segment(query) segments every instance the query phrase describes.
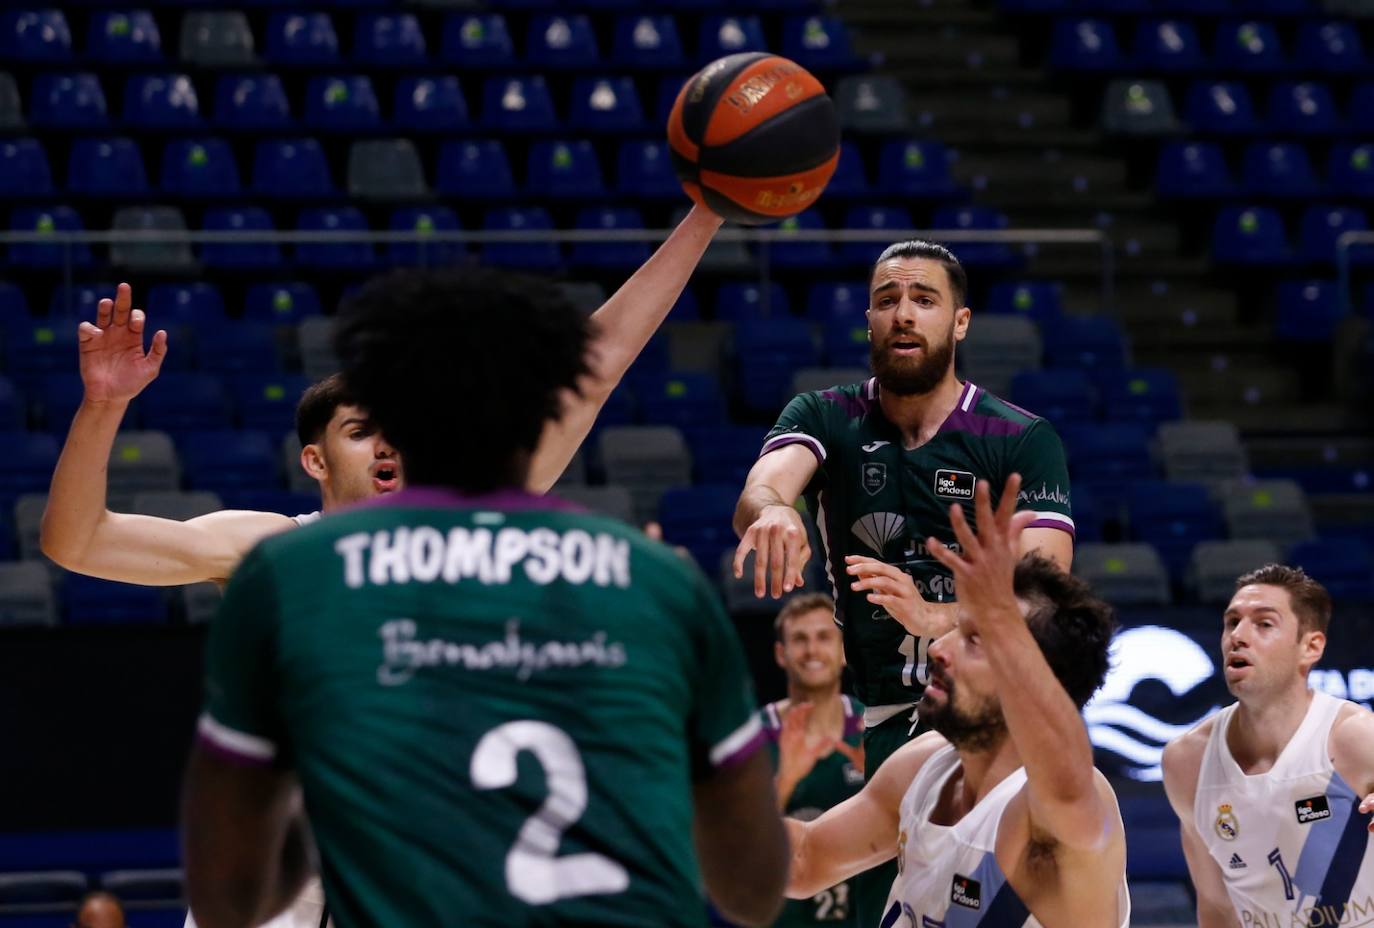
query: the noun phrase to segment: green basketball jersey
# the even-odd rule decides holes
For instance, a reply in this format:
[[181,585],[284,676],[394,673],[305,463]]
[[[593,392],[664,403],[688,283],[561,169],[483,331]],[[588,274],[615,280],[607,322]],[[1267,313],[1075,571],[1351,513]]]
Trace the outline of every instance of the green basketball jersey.
[[553,500],[511,492],[474,499],[423,487],[407,490],[262,542],[235,572],[210,633],[207,657],[207,704],[198,729],[203,745],[245,760],[290,766],[299,775],[320,854],[328,904],[340,928],[549,925],[705,925],[705,909],[692,839],[692,784],[712,769],[740,761],[765,742],[742,648],[705,577],[669,549],[614,520],[570,511]]
[[[810,821],[859,792],[864,783],[864,771],[854,766],[843,752],[835,751],[815,764],[809,774],[797,784],[784,809],[786,815]],[[772,928],[807,928],[818,925],[840,928],[855,928],[859,923],[851,882],[845,881],[820,893],[808,900],[787,900],[783,912]],[[842,696],[845,710],[844,742],[853,747],[861,747],[863,738],[863,705],[847,696]],[[777,702],[764,707],[763,722],[776,767],[778,754],[777,741],[781,733],[782,717]]]
[[1030,525],[1073,531],[1067,470],[1061,442],[1049,423],[967,382],[954,410],[928,442],[913,450],[905,450],[900,432],[881,412],[876,378],[861,383],[798,395],[788,405],[763,444],[762,455],[795,442],[806,445],[819,460],[819,470],[803,493],[827,548],[827,571],[836,588],[837,620],[843,627],[846,658],[854,675],[856,694],[867,706],[906,705],[916,700],[927,681],[925,659],[929,639],[916,639],[884,610],[867,602],[864,592],[851,592],[843,558],[851,553],[873,557],[901,567],[913,577],[920,592],[930,602],[954,601],[953,577],[925,549],[926,536],[954,543],[948,512],[952,503],[963,504],[971,522],[975,480],[990,481],[994,506],[1009,474],[1019,471],[1024,481],[1017,508],[1035,510],[1038,518]]

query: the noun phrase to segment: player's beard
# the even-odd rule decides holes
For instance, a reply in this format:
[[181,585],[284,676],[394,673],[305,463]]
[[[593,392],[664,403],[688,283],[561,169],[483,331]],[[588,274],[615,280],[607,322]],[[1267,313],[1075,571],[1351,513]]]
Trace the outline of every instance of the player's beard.
[[925,394],[933,390],[946,375],[952,365],[955,343],[953,322],[942,342],[932,344],[927,342],[920,358],[909,360],[895,356],[889,344],[895,333],[889,333],[889,343],[883,346],[875,342],[870,345],[870,361],[879,385],[885,391],[902,397]]
[[935,704],[923,697],[918,706],[920,717],[958,749],[970,752],[982,752],[996,747],[1007,734],[1006,721],[999,705],[992,700],[972,710],[955,706],[956,683],[942,675],[939,686],[947,693],[943,703]]

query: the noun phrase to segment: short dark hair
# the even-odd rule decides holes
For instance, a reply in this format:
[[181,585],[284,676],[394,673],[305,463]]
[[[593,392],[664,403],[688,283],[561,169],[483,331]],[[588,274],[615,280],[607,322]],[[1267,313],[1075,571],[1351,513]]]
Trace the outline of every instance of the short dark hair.
[[782,642],[784,635],[784,629],[787,622],[803,614],[817,610],[825,610],[833,616],[835,607],[835,603],[832,597],[824,593],[814,592],[795,595],[786,600],[774,621],[774,627],[777,640]]
[[1333,609],[1331,596],[1325,587],[1306,573],[1302,568],[1276,564],[1269,564],[1240,576],[1236,582],[1236,590],[1251,585],[1268,585],[1282,588],[1288,592],[1293,611],[1299,622],[1299,635],[1313,630],[1326,634]]
[[297,435],[302,446],[319,442],[339,405],[357,405],[347,388],[341,375],[336,373],[329,376],[307,388],[297,404],[295,418]]
[[886,261],[896,259],[928,259],[937,261],[944,267],[950,282],[955,308],[960,308],[966,305],[968,283],[966,271],[956,255],[946,247],[937,243],[924,240],[907,240],[892,244],[883,251],[874,263],[870,271],[870,283],[879,265]]
[[1061,570],[1055,563],[1032,552],[1021,559],[1014,572],[1014,590],[1017,596],[1029,603],[1028,626],[1056,677],[1080,710],[1104,682],[1109,667],[1109,647],[1117,624],[1112,607],[1094,593],[1085,581]]
[[580,379],[589,373],[587,353],[593,326],[549,280],[492,269],[410,269],[377,276],[343,304],[334,340],[345,384],[404,460],[408,483],[450,486],[468,492],[483,492],[518,482],[517,460],[535,449],[546,422],[561,415],[564,389],[579,393]]

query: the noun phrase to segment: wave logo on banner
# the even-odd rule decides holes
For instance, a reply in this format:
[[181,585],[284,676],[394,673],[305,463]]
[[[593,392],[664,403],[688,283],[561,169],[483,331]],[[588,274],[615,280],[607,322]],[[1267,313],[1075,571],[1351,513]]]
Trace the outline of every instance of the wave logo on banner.
[[1109,653],[1110,669],[1104,685],[1085,708],[1084,715],[1091,741],[1096,748],[1115,755],[1122,761],[1120,773],[1138,781],[1155,782],[1162,779],[1160,763],[1164,745],[1173,738],[1184,733],[1218,708],[1215,704],[1192,720],[1177,724],[1156,718],[1131,704],[1130,699],[1138,684],[1152,680],[1163,684],[1175,698],[1180,698],[1211,679],[1217,670],[1213,660],[1195,641],[1179,631],[1159,626],[1141,626],[1121,631],[1112,642]]

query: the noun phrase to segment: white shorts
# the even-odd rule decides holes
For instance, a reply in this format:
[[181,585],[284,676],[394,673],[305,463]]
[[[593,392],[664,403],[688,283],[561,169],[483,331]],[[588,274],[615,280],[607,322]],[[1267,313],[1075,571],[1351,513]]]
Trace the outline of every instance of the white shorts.
[[[325,901],[322,885],[318,878],[311,878],[293,903],[282,913],[259,928],[323,928]],[[189,911],[186,918],[185,928],[197,928]],[[327,928],[333,928],[330,921]]]

